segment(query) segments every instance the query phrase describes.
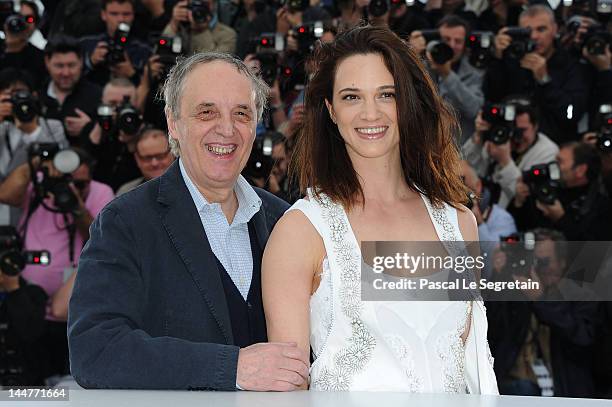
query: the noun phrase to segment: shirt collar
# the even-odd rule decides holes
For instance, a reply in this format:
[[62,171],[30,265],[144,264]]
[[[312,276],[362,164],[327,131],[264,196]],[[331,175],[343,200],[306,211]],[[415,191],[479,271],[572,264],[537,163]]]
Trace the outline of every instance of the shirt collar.
[[[258,212],[261,206],[262,202],[258,195],[242,175],[239,176],[234,187],[239,206],[232,224],[247,223],[251,219],[254,214]],[[179,165],[182,177],[189,191],[198,212],[209,211],[222,212],[221,207],[219,203],[209,203],[203,195],[202,195],[188,175],[181,158],[179,156]]]

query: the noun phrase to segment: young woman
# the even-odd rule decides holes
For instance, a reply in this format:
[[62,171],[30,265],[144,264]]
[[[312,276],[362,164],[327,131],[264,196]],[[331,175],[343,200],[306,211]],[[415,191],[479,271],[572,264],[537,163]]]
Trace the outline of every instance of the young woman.
[[382,28],[360,27],[340,35],[334,43],[322,46],[317,56],[318,68],[307,89],[305,103],[305,126],[296,146],[294,166],[307,197],[297,202],[277,223],[264,253],[262,282],[269,341],[296,342],[305,352],[312,348],[315,359],[311,367],[310,388],[318,390],[381,390],[417,392],[498,393],[486,337],[487,325],[484,307],[479,301],[390,301],[366,302],[361,300],[360,241],[478,241],[476,222],[472,213],[461,204],[467,195],[458,173],[459,159],[452,134],[457,125],[456,119],[441,100],[423,66],[409,46],[391,32]]

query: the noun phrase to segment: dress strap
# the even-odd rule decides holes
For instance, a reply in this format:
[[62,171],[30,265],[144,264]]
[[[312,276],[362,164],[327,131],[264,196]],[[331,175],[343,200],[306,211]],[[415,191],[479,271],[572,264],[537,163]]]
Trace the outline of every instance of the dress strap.
[[464,240],[460,231],[458,220],[457,210],[448,204],[443,202],[443,206],[437,207],[433,206],[429,198],[422,193],[420,193],[427,209],[430,217],[438,235],[440,241],[462,241]]

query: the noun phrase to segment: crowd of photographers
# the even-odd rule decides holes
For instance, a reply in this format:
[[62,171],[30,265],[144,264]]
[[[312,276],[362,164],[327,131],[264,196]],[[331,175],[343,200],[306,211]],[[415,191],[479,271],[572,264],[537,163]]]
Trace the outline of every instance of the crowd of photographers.
[[[462,177],[472,192],[466,199],[478,222],[481,241],[527,246],[534,239],[539,242],[529,249],[535,265],[521,271],[545,284],[542,292],[525,294],[524,302],[491,302],[489,338],[501,393],[612,398],[612,302],[538,302],[567,274],[570,267],[568,241],[612,241],[612,79],[610,41],[612,6],[609,0],[282,0],[108,0],[16,1],[0,0],[0,281],[0,385],[50,385],[69,372],[65,330],[68,304],[79,256],[93,219],[108,201],[163,173],[174,159],[169,148],[162,103],[156,94],[175,58],[203,50],[236,53],[270,85],[272,92],[244,176],[251,182],[292,203],[300,196],[288,174],[289,159],[303,120],[304,86],[317,65],[307,59],[319,42],[333,41],[337,33],[365,22],[393,29],[423,58],[443,98],[455,109],[460,125],[455,141],[463,156]],[[486,273],[493,280],[514,263],[510,251],[492,247]]]

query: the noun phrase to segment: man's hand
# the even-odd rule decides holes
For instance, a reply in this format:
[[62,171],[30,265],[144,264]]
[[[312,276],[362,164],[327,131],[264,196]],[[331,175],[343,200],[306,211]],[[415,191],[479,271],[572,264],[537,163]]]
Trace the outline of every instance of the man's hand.
[[587,52],[587,48],[583,48],[582,53],[584,58],[590,62],[598,71],[603,71],[611,69],[612,63],[612,54],[610,50],[610,45],[608,44],[605,49],[605,53],[602,55],[593,55]]
[[162,73],[165,67],[164,64],[159,61],[160,56],[156,54],[153,54],[145,65],[143,72],[143,76],[146,78],[151,77],[151,79],[156,80],[160,79]]
[[1,272],[0,273],[0,287],[4,287],[4,290],[9,293],[18,290],[20,287],[19,279],[19,275],[13,276],[9,276]]
[[12,116],[13,114],[13,106],[11,102],[9,100],[11,97],[11,93],[7,91],[5,91],[0,93],[0,121],[4,121],[7,118]]
[[505,28],[500,29],[498,33],[494,39],[494,43],[495,47],[494,48],[495,56],[497,59],[501,59],[503,55],[504,50],[510,45],[512,41],[512,37],[506,34],[507,27],[503,27]]
[[292,27],[287,18],[288,10],[286,6],[283,6],[278,9],[276,13],[276,32],[281,34],[286,35]]
[[124,60],[121,62],[112,65],[110,68],[111,73],[115,77],[132,78],[136,71],[132,64],[127,52],[124,51]]
[[421,31],[417,30],[415,30],[410,34],[409,41],[409,45],[411,45],[417,55],[421,55],[425,52],[426,46],[426,41],[424,36],[423,36]]
[[564,216],[565,212],[563,207],[558,198],[552,205],[548,205],[539,201],[536,201],[536,206],[543,214],[546,217],[554,222],[558,221],[560,219]]
[[280,343],[259,343],[240,349],[239,353],[237,373],[237,383],[243,390],[264,391],[291,391],[303,388],[307,385],[309,373],[309,356],[294,344]]
[[108,44],[103,41],[97,43],[96,47],[90,56],[90,61],[93,66],[98,66],[106,62],[106,57],[109,51]]
[[512,161],[510,141],[500,145],[487,141],[485,145],[486,150],[491,158],[495,160],[502,168],[509,164]]
[[87,114],[80,110],[81,109],[76,108],[75,111],[78,117],[70,116],[65,117],[65,125],[69,136],[73,137],[77,137],[85,126],[92,120]]
[[526,200],[530,195],[530,191],[528,185],[523,182],[522,177],[517,180],[515,194],[514,199],[514,203],[515,207],[519,208],[523,206]]
[[513,275],[515,280],[521,283],[528,283],[530,278],[534,284],[535,283],[534,287],[538,287],[533,289],[523,289],[522,292],[528,299],[532,301],[536,301],[540,299],[544,294],[544,289],[543,285],[539,276],[532,266],[529,273],[529,280],[527,277],[518,275]]
[[189,22],[189,11],[187,7],[189,2],[186,0],[180,0],[174,7],[172,13],[172,17],[170,23],[171,28],[173,29],[174,33],[178,32],[180,24],[185,22]]
[[479,111],[475,120],[475,131],[472,136],[472,141],[477,145],[482,145],[482,139],[483,133],[491,129],[491,124],[486,121],[482,119],[482,111],[483,110]]
[[289,129],[288,133],[289,137],[298,129],[302,126],[304,120],[305,110],[304,104],[296,104],[293,108],[291,112],[291,116],[289,120]]
[[547,64],[546,59],[542,56],[534,52],[526,54],[520,61],[520,66],[531,71],[534,77],[537,81],[541,81],[548,75]]

